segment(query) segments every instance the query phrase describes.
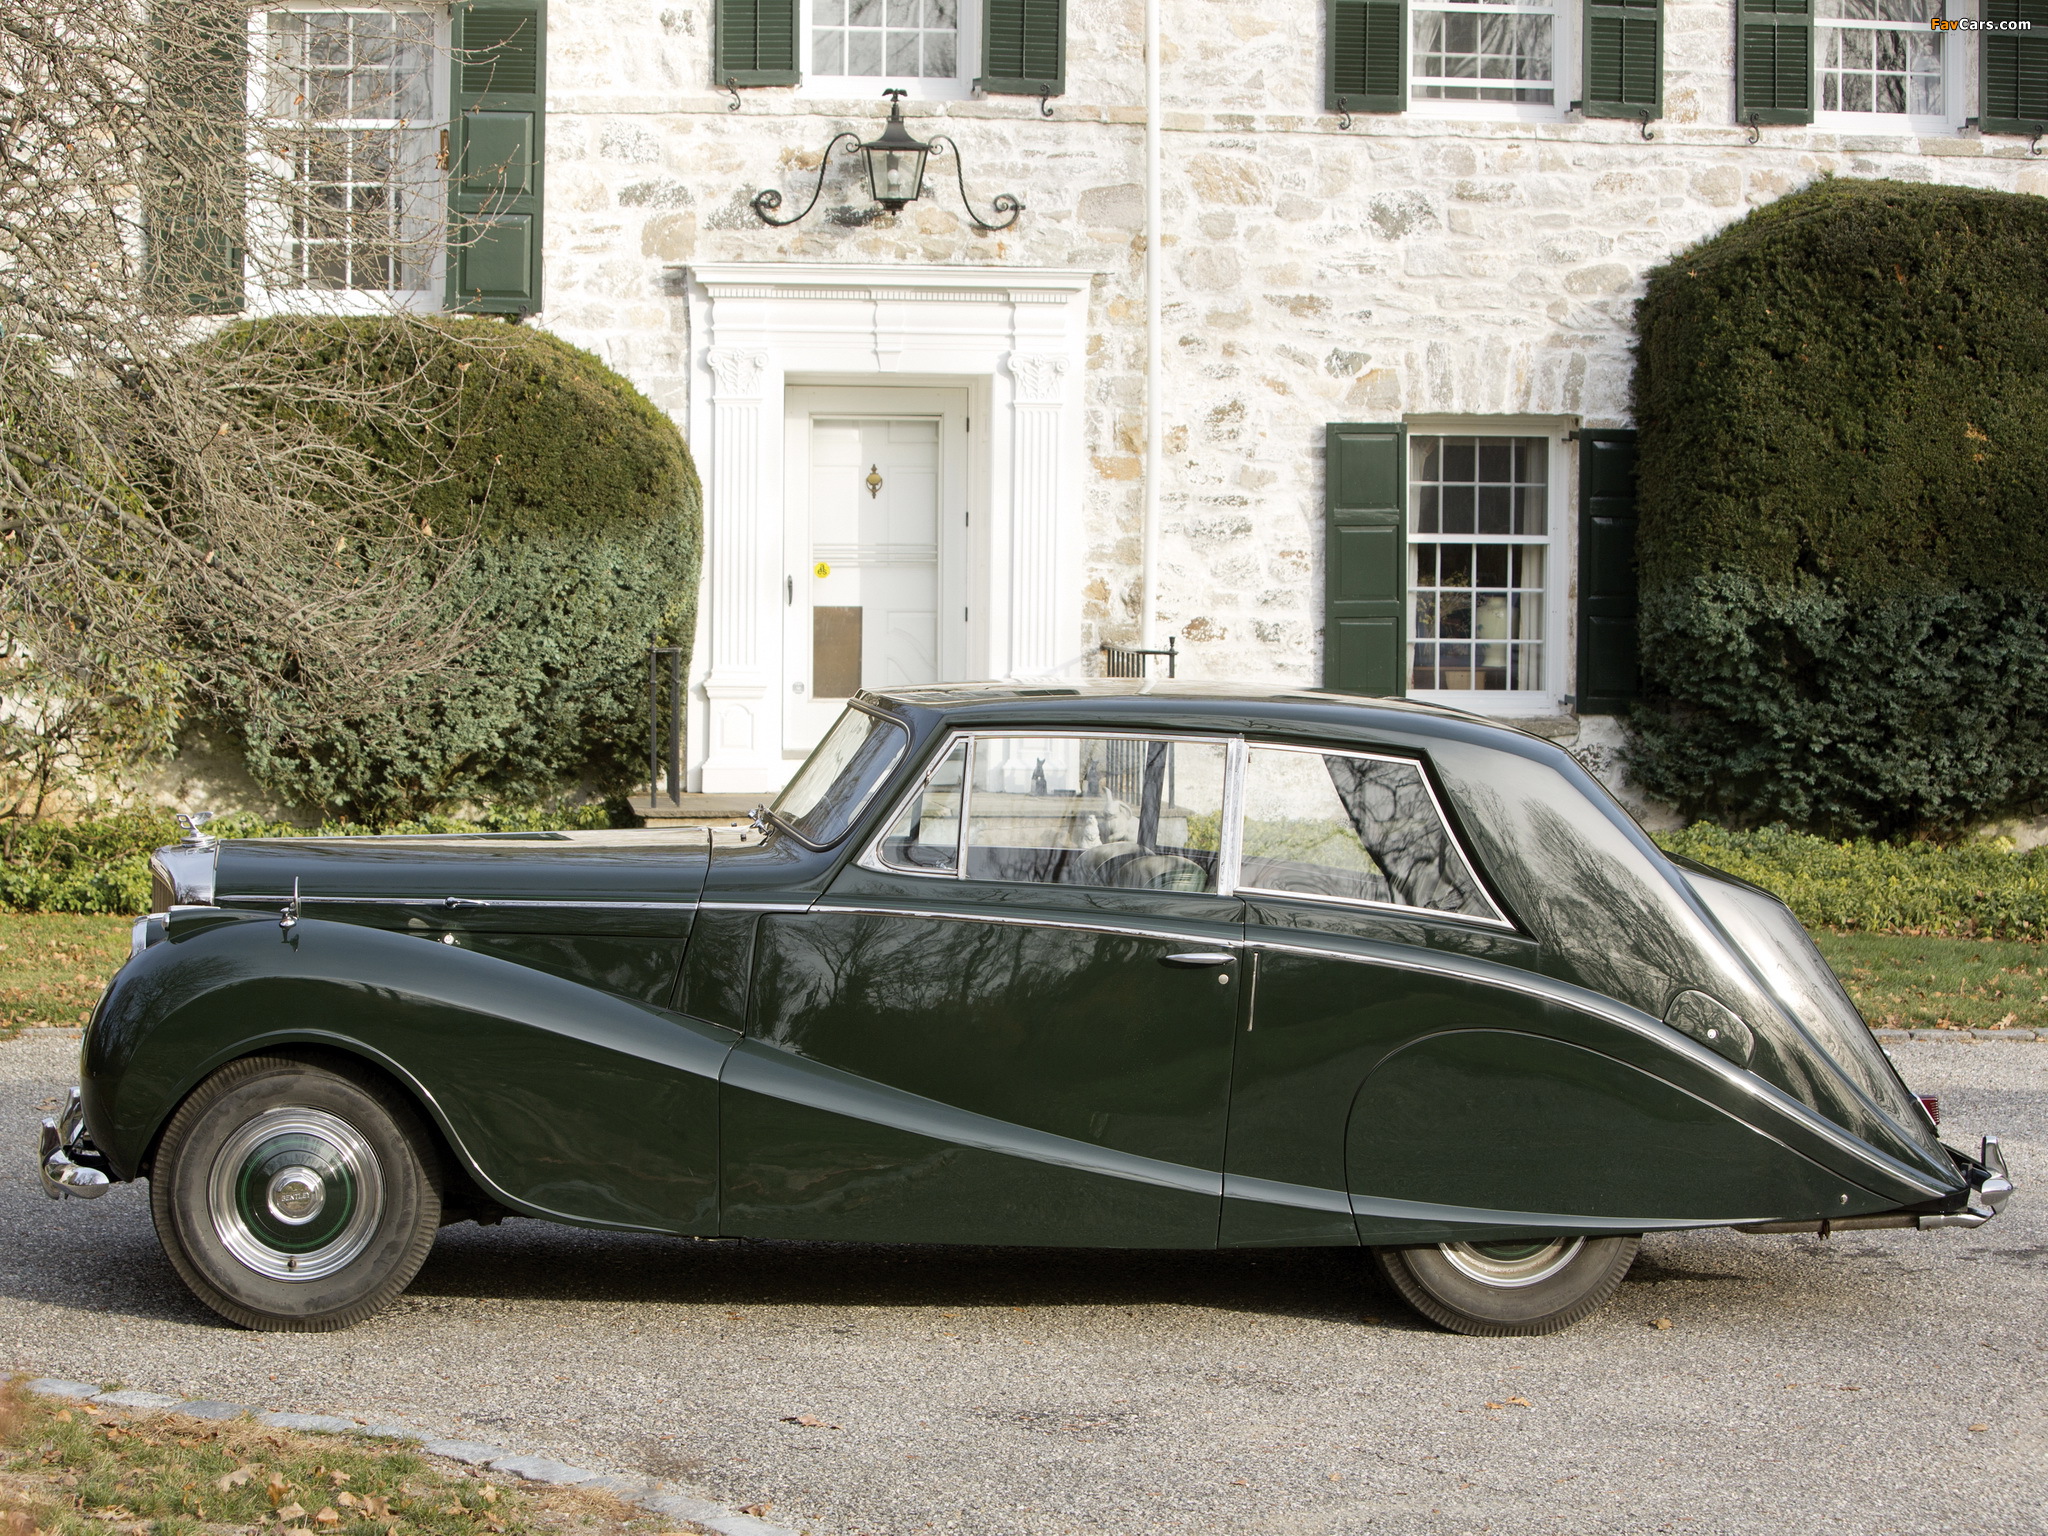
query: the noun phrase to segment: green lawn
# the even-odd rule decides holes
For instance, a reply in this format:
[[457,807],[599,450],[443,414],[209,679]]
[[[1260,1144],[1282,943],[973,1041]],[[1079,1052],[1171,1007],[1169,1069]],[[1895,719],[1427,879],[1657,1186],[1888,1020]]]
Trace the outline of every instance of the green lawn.
[[[2016,1027],[2048,1030],[2048,944],[1820,931],[1814,938],[1868,1020],[1877,1027]],[[27,1025],[78,1025],[84,1023],[104,983],[125,956],[131,919],[124,917],[0,913],[0,1039]]]
[[1818,932],[1814,939],[1873,1027],[2048,1028],[2048,944],[1880,934]]
[[0,1039],[30,1025],[82,1025],[105,984],[126,955],[132,919],[121,916],[89,916],[54,914],[0,914]]

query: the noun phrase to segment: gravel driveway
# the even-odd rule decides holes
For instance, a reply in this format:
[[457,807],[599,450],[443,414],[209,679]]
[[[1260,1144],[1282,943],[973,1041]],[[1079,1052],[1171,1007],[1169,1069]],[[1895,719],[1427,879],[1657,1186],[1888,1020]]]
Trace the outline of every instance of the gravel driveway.
[[44,1201],[27,1152],[39,1107],[73,1079],[76,1035],[43,1030],[0,1047],[0,1360],[32,1371],[296,1409],[346,1411],[696,1483],[737,1505],[771,1501],[772,1518],[821,1536],[963,1533],[1684,1532],[2030,1533],[2048,1530],[2048,1044],[1902,1044],[1893,1048],[1914,1087],[1939,1092],[1954,1137],[2001,1130],[2020,1190],[2006,1216],[1983,1232],[1877,1233],[1819,1239],[1705,1234],[1652,1236],[1615,1306],[1565,1335],[1537,1340],[1468,1340],[1424,1328],[1370,1278],[1358,1254],[1326,1250],[1228,1254],[912,1248],[663,1240],[584,1233],[530,1222],[448,1229],[412,1290],[393,1311],[347,1334],[263,1335],[228,1329],[186,1297],[157,1250],[139,1185],[92,1203]]

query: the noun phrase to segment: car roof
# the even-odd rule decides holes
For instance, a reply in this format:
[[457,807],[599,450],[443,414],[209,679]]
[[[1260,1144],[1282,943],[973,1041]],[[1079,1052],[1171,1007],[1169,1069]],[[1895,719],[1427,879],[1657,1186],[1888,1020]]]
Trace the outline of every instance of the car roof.
[[1432,703],[1307,688],[1294,683],[1150,679],[1081,679],[1068,682],[970,682],[863,692],[858,701],[892,714],[936,716],[945,724],[984,726],[1011,723],[1037,726],[1182,728],[1346,737],[1377,731],[1483,740],[1499,745],[1532,740],[1525,733],[1473,714]]

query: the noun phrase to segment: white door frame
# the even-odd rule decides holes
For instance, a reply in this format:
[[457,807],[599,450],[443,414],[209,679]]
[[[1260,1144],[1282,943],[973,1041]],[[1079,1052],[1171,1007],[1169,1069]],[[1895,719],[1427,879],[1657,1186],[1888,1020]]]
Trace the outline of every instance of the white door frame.
[[779,788],[801,759],[785,742],[781,703],[784,553],[785,393],[787,384],[940,384],[970,388],[972,492],[985,509],[985,591],[969,598],[986,615],[982,658],[991,677],[1022,679],[1079,675],[1083,668],[1080,588],[1084,446],[1081,402],[1092,274],[1084,270],[805,263],[709,263],[687,267],[692,359],[689,439],[706,488],[705,567],[693,660],[687,732],[690,786],[704,792],[754,792]]
[[934,418],[939,426],[939,478],[936,509],[936,649],[940,678],[959,679],[983,676],[987,670],[981,650],[974,645],[973,613],[986,587],[986,562],[973,559],[975,497],[971,495],[966,424],[972,415],[970,390],[867,383],[849,387],[791,384],[785,390],[785,484],[783,645],[780,684],[785,740],[797,751],[816,739],[831,722],[805,721],[814,688],[810,652],[812,503],[808,485],[812,464],[810,424],[815,420]]

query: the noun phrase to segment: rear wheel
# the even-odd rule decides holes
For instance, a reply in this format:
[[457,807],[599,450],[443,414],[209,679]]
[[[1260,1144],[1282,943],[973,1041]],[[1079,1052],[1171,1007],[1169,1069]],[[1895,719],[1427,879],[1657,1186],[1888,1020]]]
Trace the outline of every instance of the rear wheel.
[[1640,1245],[1639,1236],[1450,1243],[1418,1247],[1374,1249],[1374,1258],[1384,1276],[1411,1306],[1439,1325],[1457,1332],[1480,1336],[1537,1335],[1561,1331],[1608,1303],[1632,1263]]
[[151,1210],[159,1238],[175,1270],[202,1302],[237,1325],[269,1331],[326,1331],[351,1326],[393,1300],[413,1279],[431,1246],[441,1215],[438,1163],[429,1134],[410,1102],[385,1084],[285,1058],[254,1057],[230,1064],[198,1087],[176,1111],[159,1144],[151,1179]]

